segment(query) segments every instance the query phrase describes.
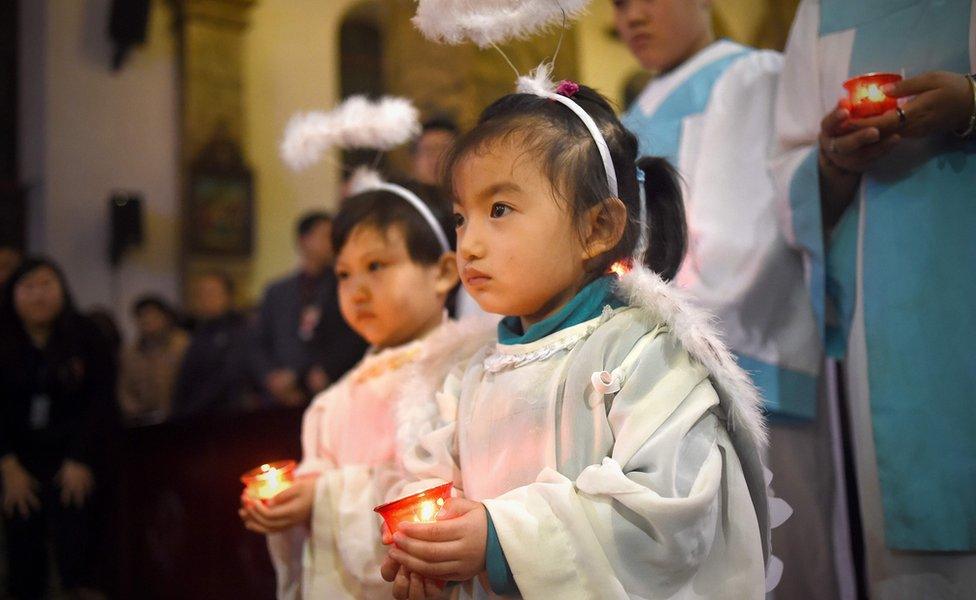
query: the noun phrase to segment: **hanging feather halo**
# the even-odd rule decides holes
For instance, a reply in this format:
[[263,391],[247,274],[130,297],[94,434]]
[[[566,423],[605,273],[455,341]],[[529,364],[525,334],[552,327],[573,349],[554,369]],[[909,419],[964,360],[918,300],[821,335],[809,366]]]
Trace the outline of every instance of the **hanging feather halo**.
[[412,21],[425,37],[433,41],[455,45],[470,40],[483,49],[514,39],[524,39],[571,19],[576,19],[583,14],[590,0],[418,0],[418,10]]
[[362,96],[351,96],[330,112],[314,111],[293,115],[286,127],[280,149],[283,160],[295,171],[304,169],[318,161],[327,150],[334,147],[347,149],[360,148],[388,150],[408,141],[420,133],[419,112],[408,99],[397,97],[384,97],[374,101]]

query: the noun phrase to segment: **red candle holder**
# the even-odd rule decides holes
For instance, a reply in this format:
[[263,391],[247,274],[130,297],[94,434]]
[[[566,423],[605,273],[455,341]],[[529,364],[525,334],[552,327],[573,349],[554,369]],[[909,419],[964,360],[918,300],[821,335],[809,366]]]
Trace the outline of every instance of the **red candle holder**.
[[294,485],[294,472],[296,465],[295,460],[284,460],[261,465],[243,474],[240,479],[246,487],[246,495],[255,500],[267,500]]
[[450,498],[453,482],[449,482],[400,499],[375,507],[373,510],[382,516],[391,534],[395,533],[402,522],[433,522],[444,503]]
[[893,73],[869,73],[848,80],[843,83],[843,87],[847,90],[848,94],[847,102],[850,113],[855,118],[863,118],[880,115],[891,110],[897,109],[897,99],[888,96],[881,90],[884,85],[898,82],[902,80],[901,75]]

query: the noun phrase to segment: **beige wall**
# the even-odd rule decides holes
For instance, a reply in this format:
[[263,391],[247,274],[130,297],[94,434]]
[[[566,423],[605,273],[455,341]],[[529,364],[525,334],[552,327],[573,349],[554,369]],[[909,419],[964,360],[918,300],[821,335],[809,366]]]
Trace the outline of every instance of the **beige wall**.
[[[146,44],[134,50],[119,73],[110,69],[111,46],[106,37],[110,0],[34,0],[21,3],[20,136],[22,181],[29,186],[29,251],[49,254],[64,267],[79,304],[84,308],[98,303],[118,308],[124,325],[129,321],[125,310],[135,295],[150,289],[174,300],[177,295],[177,64],[169,11],[164,0],[154,1]],[[127,256],[114,273],[107,260],[109,225],[108,199],[113,190],[131,190],[144,194],[144,243],[141,249]]]
[[295,265],[293,234],[294,222],[301,212],[315,208],[335,208],[338,183],[338,169],[325,162],[300,173],[292,173],[282,162],[278,153],[278,145],[288,119],[295,111],[330,108],[338,100],[338,28],[343,15],[357,0],[260,0],[252,12],[245,45],[245,154],[256,175],[256,212],[255,249],[250,290],[256,298],[269,279],[285,273]]

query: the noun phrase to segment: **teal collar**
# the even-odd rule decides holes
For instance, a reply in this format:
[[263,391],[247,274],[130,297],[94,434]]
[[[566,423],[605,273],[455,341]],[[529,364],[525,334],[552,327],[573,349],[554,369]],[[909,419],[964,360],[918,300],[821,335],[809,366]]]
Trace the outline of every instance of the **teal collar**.
[[613,309],[626,305],[613,294],[613,285],[616,278],[612,274],[599,278],[581,289],[573,299],[554,314],[531,326],[523,332],[520,318],[516,316],[505,317],[498,323],[498,339],[502,345],[515,345],[533,342],[561,330],[600,316],[604,307],[608,305]]

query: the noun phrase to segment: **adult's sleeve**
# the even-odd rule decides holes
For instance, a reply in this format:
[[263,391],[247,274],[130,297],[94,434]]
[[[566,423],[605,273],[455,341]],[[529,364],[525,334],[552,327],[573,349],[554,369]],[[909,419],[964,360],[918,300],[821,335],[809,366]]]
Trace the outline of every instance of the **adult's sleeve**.
[[804,0],[799,5],[785,50],[783,68],[778,83],[774,113],[774,138],[769,163],[775,186],[780,225],[788,242],[804,254],[807,284],[822,340],[825,335],[826,276],[825,259],[826,255],[820,192],[818,160],[818,138],[821,121],[826,113],[823,103],[824,92],[821,88],[821,62],[819,38],[820,5],[817,0]]
[[82,329],[83,343],[85,350],[85,374],[84,393],[86,397],[85,408],[80,417],[68,434],[68,442],[66,457],[89,465],[103,457],[118,421],[118,414],[115,403],[117,378],[115,365],[108,342],[94,325],[86,322]]
[[255,376],[262,385],[267,375],[276,368],[270,350],[273,346],[273,329],[275,305],[275,286],[271,285],[267,289],[263,298],[256,321],[251,328],[250,355],[250,363]]

